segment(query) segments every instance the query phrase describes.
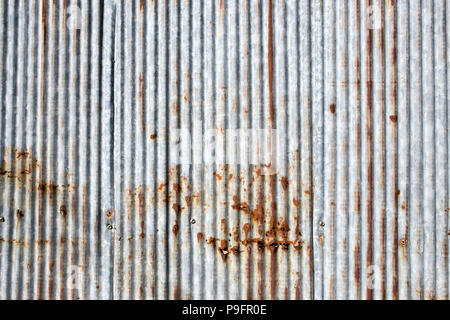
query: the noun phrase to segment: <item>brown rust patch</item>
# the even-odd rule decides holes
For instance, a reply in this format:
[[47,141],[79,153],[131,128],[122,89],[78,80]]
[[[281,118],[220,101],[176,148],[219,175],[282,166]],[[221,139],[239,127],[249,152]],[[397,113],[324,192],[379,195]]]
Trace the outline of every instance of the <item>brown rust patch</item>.
[[179,227],[178,223],[175,223],[172,229],[173,234],[176,236],[177,236],[179,231]]
[[27,157],[31,154],[29,152],[25,150],[26,151],[19,152],[19,150],[16,154],[17,161],[18,160],[20,160],[22,158],[29,158]]
[[181,186],[177,183],[174,183],[173,185],[173,189],[177,194],[182,192]]
[[157,138],[157,134],[152,134],[150,137],[151,140],[155,140]]
[[67,207],[65,205],[61,205],[59,211],[60,211],[60,215],[65,219],[67,216]]
[[218,250],[221,255],[223,261],[226,262],[229,252],[228,244],[226,240],[220,240],[220,247],[219,245]]
[[18,210],[17,208],[16,215],[16,216],[19,222],[24,216],[23,211],[19,208]]
[[335,114],[336,110],[336,105],[334,104],[330,104],[330,112],[333,114]]
[[391,122],[393,123],[397,123],[397,115],[390,115],[389,117]]
[[[25,150],[20,150],[14,147],[6,147],[4,153],[4,158],[0,165],[0,184],[4,187],[13,183],[14,188],[19,190],[23,193],[30,194],[36,194],[37,192],[39,198],[45,195],[50,196],[50,200],[53,200],[55,194],[60,193],[70,193],[76,190],[76,187],[70,184],[62,185],[55,184],[51,181],[49,182],[42,180],[42,169],[39,161],[31,156],[31,151]],[[12,199],[9,199],[7,205],[13,207]],[[70,176],[67,172],[66,175]]]
[[285,191],[288,189],[289,185],[289,181],[287,177],[283,177],[281,179],[280,177],[280,181],[283,189]]
[[204,236],[202,232],[198,232],[197,235],[197,241],[200,243],[202,241],[203,237]]
[[192,201],[191,196],[185,196],[185,201],[187,206],[190,207],[191,205],[191,199]]
[[357,292],[359,292],[360,286],[360,271],[361,273],[360,266],[360,248],[359,239],[358,239],[354,249],[354,277],[357,288]]

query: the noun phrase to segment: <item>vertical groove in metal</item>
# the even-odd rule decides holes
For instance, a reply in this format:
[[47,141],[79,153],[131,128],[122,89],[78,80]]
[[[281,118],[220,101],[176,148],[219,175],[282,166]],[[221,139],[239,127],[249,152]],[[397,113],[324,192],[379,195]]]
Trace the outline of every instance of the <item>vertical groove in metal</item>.
[[291,0],[199,1],[150,1],[6,0],[0,2],[0,264],[0,299],[449,299],[449,121],[449,5],[444,0],[410,1],[405,0],[297,1]]

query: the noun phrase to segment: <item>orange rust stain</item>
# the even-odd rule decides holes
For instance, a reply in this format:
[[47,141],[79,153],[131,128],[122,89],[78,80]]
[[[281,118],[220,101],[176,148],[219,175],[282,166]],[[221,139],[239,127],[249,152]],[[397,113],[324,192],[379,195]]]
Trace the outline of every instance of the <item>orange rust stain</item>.
[[202,232],[198,232],[197,235],[197,241],[200,243],[202,241],[203,237],[204,236]]
[[397,123],[397,115],[390,115],[389,117],[392,123]]
[[182,209],[178,203],[174,203],[172,207],[172,209],[176,212],[174,213],[179,214],[182,210]]
[[52,201],[55,193],[69,193],[75,191],[76,187],[69,184],[65,185],[57,185],[51,182],[43,181],[41,177],[41,166],[39,161],[31,156],[31,152],[26,150],[19,150],[14,147],[5,147],[4,158],[0,165],[0,184],[4,185],[13,184],[15,188],[27,193],[39,193],[39,197],[43,196],[45,192],[49,196]]
[[221,230],[224,232],[226,228],[226,219],[221,219]]
[[182,191],[181,187],[178,183],[174,183],[173,186],[173,190],[177,193],[181,193]]
[[231,205],[232,209],[237,210],[243,211],[247,213],[251,212],[250,211],[250,208],[248,204],[246,202],[238,203],[238,197],[236,196],[233,197],[234,204]]
[[157,134],[153,134],[150,136],[151,140],[155,140],[157,138]]
[[178,114],[179,112],[179,106],[177,102],[174,102],[173,105],[173,113]]
[[322,248],[323,250],[324,244],[324,235],[319,235],[319,240]]
[[223,0],[220,0],[219,9],[219,17],[220,23],[223,23]]
[[360,194],[359,190],[355,192],[355,206],[358,213],[360,213],[361,205],[361,201]]
[[191,199],[192,201],[191,196],[185,196],[185,201],[187,206],[190,207],[191,205]]
[[293,198],[293,202],[294,206],[298,208],[299,206],[299,200],[298,200],[295,198]]

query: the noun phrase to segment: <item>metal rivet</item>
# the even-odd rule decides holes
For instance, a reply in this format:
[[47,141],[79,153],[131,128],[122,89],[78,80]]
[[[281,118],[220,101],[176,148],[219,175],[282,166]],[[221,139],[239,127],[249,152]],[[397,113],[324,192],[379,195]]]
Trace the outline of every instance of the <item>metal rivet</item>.
[[0,223],[4,223],[5,222],[5,218],[4,217],[0,217]]
[[107,227],[108,230],[112,230],[113,228],[114,227],[110,224],[108,224]]
[[191,224],[195,224],[196,222],[196,220],[195,219],[191,219]]
[[321,221],[320,224],[321,227],[324,227],[325,226],[325,222]]

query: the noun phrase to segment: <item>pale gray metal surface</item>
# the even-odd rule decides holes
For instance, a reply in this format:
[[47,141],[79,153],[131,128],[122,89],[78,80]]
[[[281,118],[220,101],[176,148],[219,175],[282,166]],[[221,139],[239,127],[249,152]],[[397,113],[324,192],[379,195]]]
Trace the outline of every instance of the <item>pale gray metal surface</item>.
[[[1,0],[0,5],[0,218],[0,299],[449,299],[449,257],[449,82],[450,5],[447,1],[317,0],[118,1],[110,0],[75,1]],[[269,149],[253,149],[256,139],[245,140],[245,129],[269,131]],[[206,133],[216,133],[214,162],[204,161]],[[224,136],[235,129],[240,130],[236,141]],[[275,132],[285,144],[273,147]]]

